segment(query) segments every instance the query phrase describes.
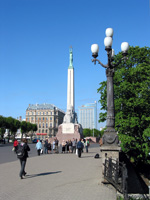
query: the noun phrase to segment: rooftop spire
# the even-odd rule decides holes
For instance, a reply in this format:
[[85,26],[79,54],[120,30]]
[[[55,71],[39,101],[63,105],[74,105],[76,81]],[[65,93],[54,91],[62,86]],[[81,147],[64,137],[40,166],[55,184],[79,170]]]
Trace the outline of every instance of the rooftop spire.
[[69,69],[73,69],[73,54],[72,47],[71,45],[69,50],[70,54],[70,60]]

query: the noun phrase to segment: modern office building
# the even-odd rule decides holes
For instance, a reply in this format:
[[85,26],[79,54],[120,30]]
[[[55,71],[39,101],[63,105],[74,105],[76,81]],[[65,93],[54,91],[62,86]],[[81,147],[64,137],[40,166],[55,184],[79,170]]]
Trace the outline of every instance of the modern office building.
[[93,128],[97,129],[97,105],[96,100],[94,103],[90,103],[83,105],[80,107],[79,108],[79,122],[82,126],[84,128],[94,129]]
[[63,117],[64,119],[65,112],[61,110],[55,106],[51,104],[47,104],[45,103],[43,104],[29,104],[28,108],[26,110],[26,121],[35,124],[37,124],[37,129],[38,129],[35,134],[38,138],[43,139],[47,137],[50,137],[55,136],[58,130],[58,126],[63,122]]

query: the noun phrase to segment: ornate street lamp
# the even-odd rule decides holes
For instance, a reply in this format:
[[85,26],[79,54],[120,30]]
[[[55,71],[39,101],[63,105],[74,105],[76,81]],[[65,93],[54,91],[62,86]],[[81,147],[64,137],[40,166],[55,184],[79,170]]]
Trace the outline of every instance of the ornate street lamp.
[[97,44],[94,44],[91,46],[92,56],[95,58],[91,60],[93,61],[95,65],[97,61],[102,67],[106,68],[107,84],[107,120],[106,127],[107,127],[103,136],[103,144],[107,146],[108,146],[112,145],[117,146],[119,141],[118,138],[117,133],[115,130],[115,117],[114,98],[114,88],[113,83],[114,69],[117,65],[121,64],[120,63],[123,59],[127,59],[127,53],[129,48],[129,44],[127,42],[123,42],[121,45],[121,49],[122,51],[123,57],[118,63],[114,65],[113,63],[114,57],[114,49],[112,49],[113,35],[113,29],[111,28],[107,28],[106,31],[106,36],[104,40],[105,49],[107,52],[108,59],[108,63],[105,65],[100,62],[101,61],[97,59],[98,55],[99,48]]

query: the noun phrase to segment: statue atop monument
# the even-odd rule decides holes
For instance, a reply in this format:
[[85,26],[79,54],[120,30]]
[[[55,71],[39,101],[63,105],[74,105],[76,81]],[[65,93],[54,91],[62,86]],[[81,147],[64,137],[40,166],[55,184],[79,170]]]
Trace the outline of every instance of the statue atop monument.
[[73,53],[72,48],[71,46],[69,52],[70,50],[70,63],[69,68],[72,69],[73,67]]

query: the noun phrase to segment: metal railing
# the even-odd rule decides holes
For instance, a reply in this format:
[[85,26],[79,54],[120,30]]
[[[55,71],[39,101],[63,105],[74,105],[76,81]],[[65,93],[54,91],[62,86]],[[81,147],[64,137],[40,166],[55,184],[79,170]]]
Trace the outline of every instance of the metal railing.
[[104,171],[104,179],[105,179],[114,186],[117,190],[123,194],[124,198],[124,200],[128,200],[129,199],[128,197],[127,180],[128,177],[126,165],[125,164],[111,158],[105,158]]

